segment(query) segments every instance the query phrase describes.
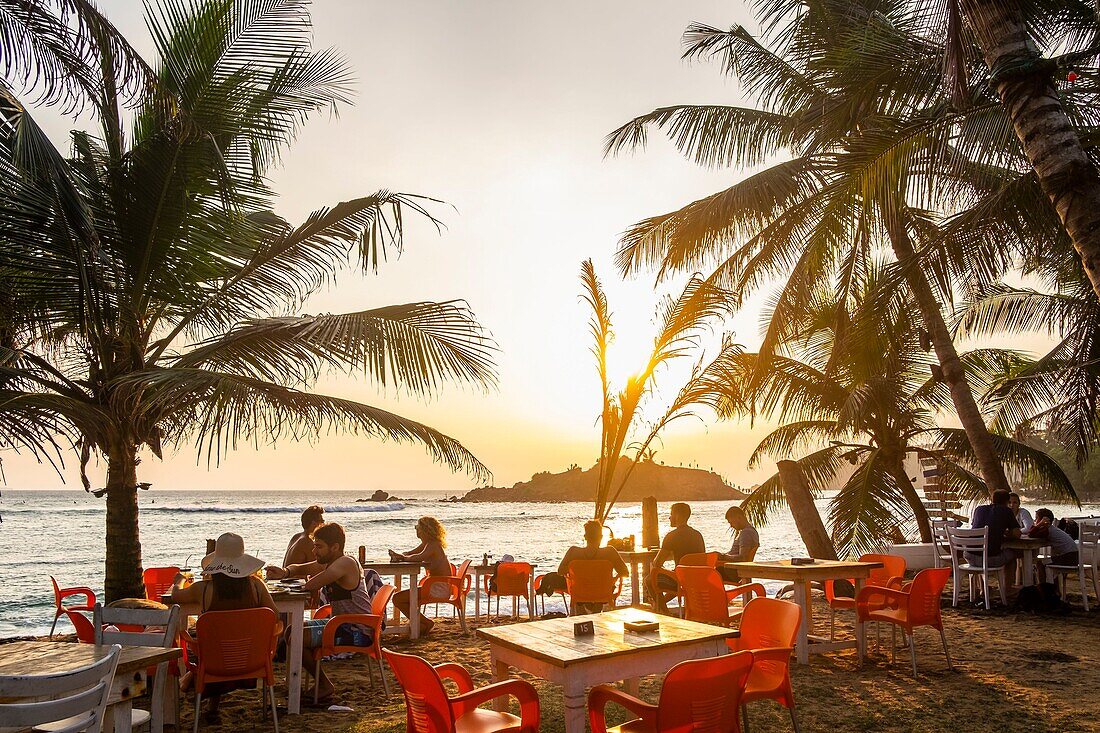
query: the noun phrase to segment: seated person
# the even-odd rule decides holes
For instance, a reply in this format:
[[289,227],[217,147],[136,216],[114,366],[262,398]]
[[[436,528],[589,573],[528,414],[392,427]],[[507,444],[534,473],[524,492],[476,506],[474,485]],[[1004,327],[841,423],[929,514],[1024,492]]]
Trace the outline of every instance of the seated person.
[[678,585],[672,578],[658,572],[668,560],[672,559],[674,564],[678,564],[683,555],[706,552],[705,543],[701,533],[687,524],[691,514],[691,507],[687,503],[677,502],[670,507],[670,524],[672,528],[665,536],[660,550],[654,559],[652,572],[647,584],[658,611],[663,612],[667,610],[666,599],[678,591]]
[[[564,555],[556,572],[549,573],[543,576],[539,590],[541,594],[548,595],[567,591],[566,575],[571,564],[576,560],[604,560],[611,563],[614,575],[625,577],[629,575],[629,569],[615,548],[602,545],[603,525],[598,520],[590,520],[584,524],[584,546],[571,546]],[[599,613],[603,611],[603,604],[588,604],[580,603],[574,605],[579,613]]]
[[[415,527],[416,535],[421,543],[415,548],[405,553],[388,550],[392,562],[415,562],[424,566],[429,576],[451,576],[452,569],[446,553],[445,528],[435,517],[425,516],[418,520]],[[403,590],[393,596],[393,603],[406,617],[411,619],[411,612],[419,613],[420,632],[427,635],[433,627],[435,623],[419,612],[410,608],[410,594],[408,590]],[[440,583],[431,585],[431,593],[439,596],[441,600],[449,597],[451,588]]]
[[[734,533],[733,540],[729,553],[719,553],[719,562],[748,562],[753,560],[760,544],[760,538],[757,529],[751,525],[744,510],[737,506],[732,506],[727,511],[725,517]],[[735,569],[719,565],[719,570],[724,582],[732,584],[740,584],[740,579]]]
[[[313,533],[314,561],[287,567],[267,567],[267,577],[274,580],[290,577],[308,577],[304,587],[307,591],[320,591],[322,601],[331,605],[333,615],[352,614],[370,614],[373,596],[383,584],[375,573],[368,578],[355,558],[345,553],[346,535],[341,525],[334,523],[320,525]],[[324,628],[328,619],[306,621],[303,636],[302,662],[304,673],[312,676],[316,667],[315,649],[321,646]],[[338,645],[367,647],[373,644],[371,628],[356,624],[346,624],[337,629],[335,640]],[[332,698],[334,687],[322,668],[315,682],[318,702]],[[305,698],[312,698],[315,690],[311,689],[302,693]]]
[[1042,537],[1048,540],[1051,550],[1051,558],[1045,563],[1040,562],[1038,576],[1040,582],[1047,582],[1045,565],[1075,566],[1079,565],[1079,549],[1077,544],[1069,534],[1055,525],[1053,512],[1045,507],[1036,511],[1036,521],[1032,530],[1028,535]]
[[[1008,579],[1015,579],[1016,565],[1019,553],[1009,548],[1002,548],[1003,539],[1020,538],[1021,534],[1017,519],[1008,505],[1010,496],[1010,491],[1001,489],[993,492],[990,504],[976,506],[970,525],[975,529],[989,528],[987,549],[988,559],[988,567],[993,568],[1005,567]],[[965,558],[970,565],[981,566],[982,556],[968,551]]]
[[1020,497],[1016,492],[1010,493],[1009,508],[1013,511],[1022,532],[1026,533],[1031,529],[1034,524],[1034,520],[1028,510],[1021,507],[1021,501]]
[[[175,604],[197,604],[201,612],[239,610],[265,607],[277,612],[275,604],[264,582],[257,574],[263,566],[263,561],[245,553],[243,539],[235,533],[224,533],[216,540],[214,552],[203,558],[201,562],[203,578],[187,587],[180,587],[184,580],[183,575],[177,575],[171,594],[171,602]],[[209,705],[203,717],[208,722],[213,723],[219,720],[220,697],[233,690],[254,687],[254,681],[209,683],[205,686],[204,697]],[[191,675],[189,671],[180,681],[181,688],[190,687]]]
[[314,559],[313,532],[324,523],[323,507],[316,505],[311,505],[302,512],[301,521],[303,531],[293,535],[288,544],[283,560],[282,567],[287,567],[294,565],[311,563]]

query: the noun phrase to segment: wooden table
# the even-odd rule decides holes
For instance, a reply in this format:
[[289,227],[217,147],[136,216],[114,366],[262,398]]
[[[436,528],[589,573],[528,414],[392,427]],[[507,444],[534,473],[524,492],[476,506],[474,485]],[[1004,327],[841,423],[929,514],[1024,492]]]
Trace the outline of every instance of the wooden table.
[[[735,630],[652,614],[635,609],[620,609],[605,613],[477,629],[477,634],[489,642],[494,682],[508,678],[510,666],[522,670],[562,686],[564,695],[566,733],[584,733],[586,717],[586,689],[596,684],[623,681],[629,691],[636,693],[639,677],[654,674],[663,674],[680,661],[726,654],[729,650],[725,640],[740,635]],[[642,619],[659,619],[660,628],[657,632],[642,633],[624,632],[623,621]],[[591,620],[595,626],[595,636],[573,637],[574,623]],[[494,701],[497,710],[506,710],[506,699]]]
[[[290,590],[275,584],[269,584],[268,588],[278,611],[289,616],[291,635],[288,642],[287,681],[288,691],[287,708],[288,714],[300,714],[302,651],[302,645],[305,610],[310,600],[310,593],[302,590]],[[198,616],[201,611],[199,604],[180,604],[182,616]],[[167,603],[171,601],[169,593],[161,598]]]
[[812,607],[810,591],[810,582],[815,581],[853,579],[857,597],[864,580],[869,577],[871,570],[883,567],[881,563],[869,562],[817,560],[812,565],[792,565],[790,560],[723,563],[728,567],[733,568],[741,578],[768,579],[793,582],[795,599],[802,609],[802,618],[798,633],[796,648],[798,664],[808,664],[810,652],[818,653],[855,646],[860,662],[863,658],[865,647],[864,626],[856,617],[855,625],[855,642],[844,640],[838,641],[812,635]]
[[388,576],[393,578],[395,591],[402,591],[402,579],[407,577],[409,581],[410,605],[411,616],[408,625],[401,623],[400,613],[395,605],[393,609],[393,623],[387,626],[386,632],[406,633],[412,640],[419,639],[419,577],[421,564],[413,562],[386,562],[368,562],[362,563],[364,569],[369,568],[374,570],[381,576]]
[[[62,674],[87,666],[102,659],[108,655],[112,646],[77,643],[21,641],[0,646],[0,676],[29,676]],[[178,648],[123,646],[120,653],[111,697],[105,713],[103,730],[118,733],[131,733],[132,698],[142,693],[134,688],[134,674],[144,675],[147,668],[180,658],[183,652]]]
[[644,599],[643,592],[645,579],[649,577],[653,561],[660,549],[643,549],[631,551],[623,551],[619,553],[630,569],[631,585],[631,606],[639,606]]
[[[1034,565],[1039,552],[1045,547],[1049,547],[1049,540],[1030,537],[1022,537],[1002,540],[1002,548],[1009,548],[1019,551],[1022,557],[1022,584],[1026,586],[1033,585],[1035,581]],[[1014,578],[1010,580],[1014,582]]]

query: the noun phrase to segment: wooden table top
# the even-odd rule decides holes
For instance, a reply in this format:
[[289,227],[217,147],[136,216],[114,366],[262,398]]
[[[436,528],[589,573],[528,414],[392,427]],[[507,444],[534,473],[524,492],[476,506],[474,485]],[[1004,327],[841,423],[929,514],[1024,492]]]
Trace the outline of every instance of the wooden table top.
[[[79,643],[44,641],[20,641],[0,646],[0,676],[33,676],[58,674],[82,668],[102,659],[108,654],[111,646]],[[163,662],[178,659],[182,653],[179,648],[171,648],[136,646],[123,646],[116,671],[116,677],[145,669]]]
[[[498,644],[560,667],[566,667],[597,659],[619,656],[654,648],[680,646],[699,642],[737,638],[740,634],[736,630],[647,613],[636,609],[621,609],[600,614],[595,614],[477,629],[477,634],[491,643]],[[624,631],[623,621],[642,620],[659,620],[660,630],[653,632],[637,633]],[[593,636],[575,637],[573,632],[574,623],[591,620],[596,628]]]
[[[267,584],[267,588],[273,599],[277,601],[296,600],[303,600],[307,601],[311,596],[311,592],[300,589],[294,589],[282,586],[273,581]],[[162,602],[166,604],[172,604],[171,591],[161,596]]]
[[785,560],[740,562],[724,563],[725,566],[735,569],[741,577],[761,578],[779,580],[820,580],[869,577],[871,570],[883,567],[882,563],[872,562],[817,560],[811,565],[792,565],[790,558]]
[[1030,537],[1019,537],[1021,538],[1002,539],[1002,547],[1017,549],[1040,549],[1044,547],[1049,546],[1050,542],[1048,538]]
[[643,548],[630,551],[620,551],[619,554],[625,561],[642,560],[655,557],[659,550],[658,548],[650,549],[645,549]]

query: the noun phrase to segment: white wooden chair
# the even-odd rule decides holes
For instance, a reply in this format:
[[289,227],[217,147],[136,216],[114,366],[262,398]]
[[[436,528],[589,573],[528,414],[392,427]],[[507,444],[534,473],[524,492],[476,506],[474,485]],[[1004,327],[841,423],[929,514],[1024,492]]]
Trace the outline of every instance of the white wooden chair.
[[930,523],[933,537],[933,550],[934,568],[953,566],[951,559],[950,539],[948,535],[948,529],[955,526],[955,520],[947,519],[931,519]]
[[[1006,572],[1004,567],[990,568],[988,562],[988,540],[989,528],[973,529],[962,529],[950,527],[948,533],[953,575],[953,606],[957,608],[961,575],[965,574],[968,581],[969,598],[972,602],[975,598],[974,587],[974,575],[981,575],[984,598],[984,605],[987,610],[991,608],[989,581],[990,574],[996,574],[1002,603],[1007,606],[1006,585]],[[981,556],[981,564],[975,564],[967,560],[966,553]]]
[[[168,648],[175,646],[178,637],[180,618],[180,606],[174,605],[168,609],[145,609],[111,608],[96,604],[93,611],[96,644],[118,644],[124,646],[146,646]],[[165,687],[167,683],[169,662],[162,662],[156,669],[154,684],[150,696],[150,711],[135,708],[131,710],[131,729],[148,725],[151,731],[162,731],[165,720],[164,709]],[[111,630],[104,629],[108,625],[142,626],[145,630],[140,632]],[[58,733],[61,729],[50,726],[43,726],[39,729],[51,733]],[[178,688],[176,688],[176,718],[178,722]]]
[[1089,602],[1085,576],[1091,575],[1093,590],[1100,603],[1100,523],[1086,521],[1079,523],[1079,530],[1078,549],[1079,561],[1077,565],[1060,565],[1048,564],[1044,567],[1053,573],[1056,578],[1062,578],[1062,596],[1065,597],[1066,587],[1066,577],[1070,574],[1076,573],[1079,577],[1083,606],[1085,611],[1089,611]]
[[104,658],[81,669],[56,675],[44,675],[0,677],[0,699],[23,699],[27,701],[0,703],[0,720],[5,728],[42,730],[41,726],[57,725],[62,721],[65,726],[49,728],[60,733],[100,733],[121,649],[116,644]]

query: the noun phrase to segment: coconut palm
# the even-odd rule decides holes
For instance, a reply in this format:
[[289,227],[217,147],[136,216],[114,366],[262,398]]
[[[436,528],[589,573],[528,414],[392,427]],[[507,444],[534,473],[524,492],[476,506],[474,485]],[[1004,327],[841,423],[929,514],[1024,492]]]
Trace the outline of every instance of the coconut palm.
[[[662,276],[690,268],[713,267],[712,281],[742,298],[774,278],[786,278],[760,351],[768,355],[786,338],[817,287],[827,284],[847,299],[862,286],[872,256],[882,248],[894,252],[904,283],[912,292],[960,420],[971,442],[989,490],[1009,487],[1003,469],[943,317],[942,304],[953,300],[954,273],[995,279],[1011,261],[1013,253],[991,237],[970,239],[971,252],[945,244],[942,224],[968,206],[1004,198],[1005,169],[1014,159],[1015,142],[1006,142],[1004,113],[982,84],[970,89],[966,114],[954,110],[941,85],[944,48],[921,36],[924,21],[896,2],[834,2],[826,0],[788,19],[772,13],[777,4],[760,4],[772,30],[769,45],[739,26],[726,31],[693,24],[685,34],[686,58],[717,58],[758,103],[752,107],[682,105],[660,109],[631,121],[607,137],[609,152],[645,144],[647,127],[661,127],[684,153],[705,165],[771,165],[719,193],[634,225],[624,237],[618,261],[625,274],[654,265]],[[1003,209],[990,208],[983,211],[996,219]]]
[[[938,415],[951,400],[944,383],[931,374],[935,363],[921,347],[921,331],[911,294],[893,289],[889,297],[874,291],[889,282],[878,265],[869,274],[867,286],[849,306],[843,306],[845,327],[838,329],[836,294],[823,290],[798,323],[798,337],[766,359],[757,353],[739,355],[715,386],[730,399],[717,403],[721,417],[762,416],[782,423],[761,441],[749,460],[755,466],[764,458],[796,459],[815,494],[840,486],[828,509],[833,539],[841,556],[872,551],[899,526],[916,526],[924,542],[932,542],[928,515],[907,471],[906,461],[919,457],[935,457],[944,472],[943,481],[971,500],[985,495],[986,489],[973,473],[974,455],[963,431],[938,425]],[[1076,501],[1073,489],[1057,464],[1041,450],[996,434],[997,451],[1013,469],[1037,477],[1054,495]],[[783,500],[782,484],[777,473],[760,485],[742,505],[751,516],[762,522]],[[969,377],[979,385],[998,369],[1007,353],[980,349],[960,356]]]
[[[0,438],[9,446],[46,452],[72,444],[79,451],[82,479],[90,490],[84,468],[95,454],[106,461],[106,556],[107,600],[142,594],[137,500],[139,452],[192,442],[211,462],[239,444],[314,437],[337,429],[383,439],[418,442],[446,466],[484,477],[488,471],[460,442],[426,425],[371,405],[309,391],[320,375],[337,371],[364,376],[382,387],[428,397],[447,383],[492,385],[494,347],[463,302],[424,302],[368,308],[345,314],[302,313],[304,301],[350,265],[374,271],[383,257],[400,252],[410,213],[438,226],[426,198],[383,191],[315,210],[299,225],[274,214],[275,196],[264,177],[309,116],[349,101],[350,73],[337,52],[311,50],[307,0],[166,0],[149,6],[148,22],[158,56],[154,82],[138,84],[134,111],[125,109],[117,69],[129,62],[109,37],[94,32],[82,38],[93,48],[74,57],[79,90],[92,94],[99,132],[75,131],[68,156],[56,151],[11,89],[4,88],[0,137]],[[62,8],[88,8],[75,0],[58,0]]]

